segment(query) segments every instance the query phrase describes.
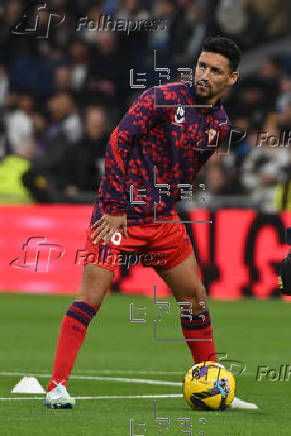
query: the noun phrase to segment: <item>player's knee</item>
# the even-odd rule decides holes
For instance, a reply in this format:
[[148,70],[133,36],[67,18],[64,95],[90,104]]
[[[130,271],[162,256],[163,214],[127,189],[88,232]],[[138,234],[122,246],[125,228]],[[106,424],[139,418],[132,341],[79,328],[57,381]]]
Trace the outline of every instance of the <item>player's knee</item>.
[[202,284],[198,286],[185,291],[183,295],[180,299],[181,302],[187,302],[191,303],[192,307],[192,314],[196,314],[204,312],[208,308],[207,304],[207,300],[206,291],[205,287]]
[[78,300],[84,301],[92,305],[97,306],[101,306],[103,300],[105,296],[109,293],[110,289],[110,285],[114,274],[110,271],[103,269],[97,267],[92,265],[86,265],[80,289],[78,295]]

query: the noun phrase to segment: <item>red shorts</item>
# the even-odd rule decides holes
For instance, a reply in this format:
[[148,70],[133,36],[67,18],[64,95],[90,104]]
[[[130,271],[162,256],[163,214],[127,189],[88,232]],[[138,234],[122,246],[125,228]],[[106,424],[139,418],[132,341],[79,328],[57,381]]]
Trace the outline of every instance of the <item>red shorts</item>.
[[86,244],[86,249],[85,264],[94,264],[100,267],[110,270],[114,272],[119,265],[141,264],[146,267],[151,267],[155,269],[171,269],[180,263],[190,255],[192,251],[192,245],[184,225],[177,214],[166,218],[166,221],[175,221],[165,223],[147,224],[132,226],[128,226],[128,237],[124,237],[123,233],[119,232],[115,232],[113,238],[105,245],[102,239],[98,244],[93,244],[90,236],[95,230],[88,229],[86,232],[87,237]]

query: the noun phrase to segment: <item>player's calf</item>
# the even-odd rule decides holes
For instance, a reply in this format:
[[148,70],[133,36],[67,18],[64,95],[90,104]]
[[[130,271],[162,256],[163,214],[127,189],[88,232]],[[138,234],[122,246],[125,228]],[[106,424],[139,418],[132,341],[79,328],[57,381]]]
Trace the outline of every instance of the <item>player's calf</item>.
[[87,329],[91,321],[98,311],[114,274],[110,271],[105,271],[101,268],[94,265],[86,265],[85,267],[80,291],[76,300],[70,305],[62,322],[61,329],[58,340],[57,348],[54,363],[52,377],[48,385],[48,391],[45,406],[50,407],[62,408],[73,407],[74,403],[66,390],[67,381],[70,375],[78,353],[86,335]]
[[203,361],[216,361],[216,357],[211,319],[207,302],[206,292],[204,287],[202,284],[193,288],[180,297],[181,301],[191,303],[192,309],[191,316],[186,316],[181,309],[180,317],[182,332],[185,339],[190,350],[195,363],[199,363]]
[[211,321],[207,302],[205,289],[198,276],[198,269],[194,253],[192,253],[189,257],[175,267],[164,271],[159,271],[160,276],[163,278],[171,289],[178,303],[186,302],[191,303],[191,313],[187,317],[181,310],[181,323],[182,331],[192,355],[195,363],[199,363],[202,361],[216,361],[215,349]]

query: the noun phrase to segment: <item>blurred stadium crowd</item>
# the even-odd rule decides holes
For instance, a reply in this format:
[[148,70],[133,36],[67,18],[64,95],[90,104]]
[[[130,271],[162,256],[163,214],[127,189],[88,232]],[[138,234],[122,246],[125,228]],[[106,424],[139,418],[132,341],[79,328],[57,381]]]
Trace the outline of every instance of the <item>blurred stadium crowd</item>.
[[[171,68],[171,81],[182,80],[177,73],[177,67],[193,67],[202,41],[209,34],[230,36],[239,44],[243,53],[242,72],[239,85],[225,95],[225,105],[233,122],[233,128],[247,132],[243,138],[232,142],[229,154],[216,153],[201,174],[198,183],[204,183],[208,194],[202,206],[253,207],[269,212],[291,209],[290,176],[291,110],[291,73],[290,0],[107,0],[100,1],[80,0],[47,0],[47,8],[66,20],[50,31],[48,38],[40,37],[42,28],[48,26],[48,11],[38,11],[38,26],[35,32],[12,33],[10,28],[23,19],[22,29],[31,29],[36,19],[37,5],[23,17],[23,11],[29,3],[18,0],[1,1],[0,5],[0,111],[1,115],[0,136],[0,200],[2,204],[8,202],[67,202],[80,203],[92,201],[102,174],[106,144],[110,133],[134,98],[144,90],[130,88],[129,70],[133,68],[134,74],[146,73],[146,86],[158,85],[158,79],[153,67],[153,50],[157,49],[158,66]],[[165,29],[147,31],[146,29],[127,34],[121,31],[94,31],[85,26],[76,32],[76,23],[81,16],[97,21],[101,14],[108,14],[115,18],[132,19],[163,18],[167,24]]]

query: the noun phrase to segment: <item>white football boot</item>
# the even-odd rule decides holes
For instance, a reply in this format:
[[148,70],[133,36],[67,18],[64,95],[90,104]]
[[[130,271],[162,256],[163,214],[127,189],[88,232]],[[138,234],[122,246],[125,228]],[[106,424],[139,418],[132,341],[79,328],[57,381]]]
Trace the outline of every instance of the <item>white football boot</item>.
[[76,402],[74,398],[71,397],[66,388],[62,383],[55,383],[57,387],[53,388],[49,393],[48,391],[44,402],[44,404],[47,408],[60,409],[74,408]]
[[254,403],[247,402],[240,399],[236,397],[235,396],[232,402],[229,406],[230,408],[235,409],[253,409],[258,409],[258,406]]

